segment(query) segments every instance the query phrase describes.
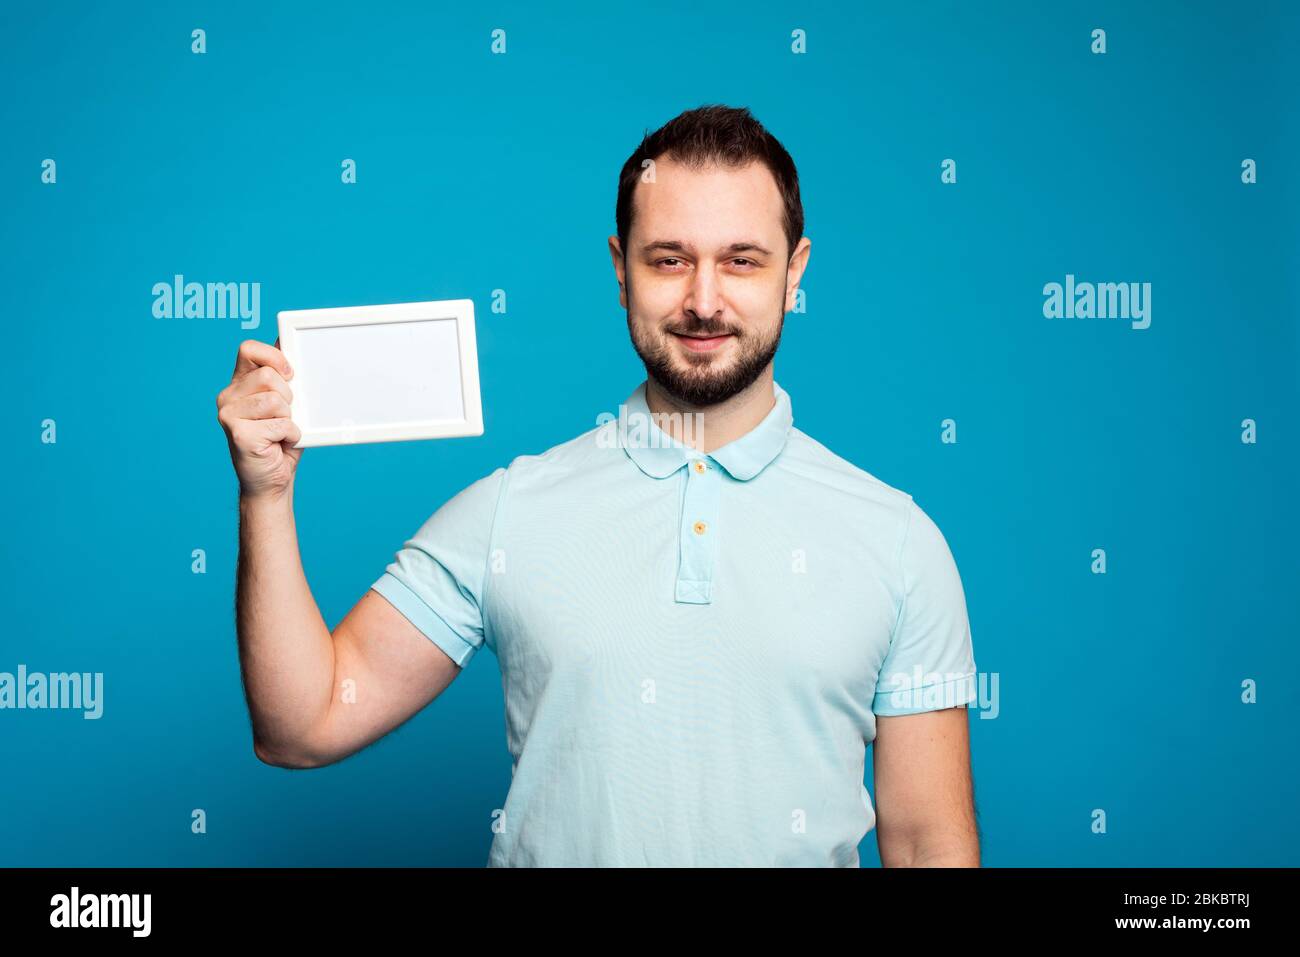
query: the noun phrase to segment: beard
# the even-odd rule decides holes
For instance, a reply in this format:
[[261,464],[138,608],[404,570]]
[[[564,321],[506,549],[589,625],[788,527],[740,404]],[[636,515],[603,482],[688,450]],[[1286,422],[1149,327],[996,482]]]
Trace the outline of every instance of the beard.
[[[778,348],[783,327],[783,313],[770,337],[762,337],[724,323],[695,319],[665,330],[660,338],[653,338],[653,332],[639,337],[628,308],[628,326],[634,348],[644,364],[648,375],[667,393],[684,405],[695,407],[711,406],[727,400],[752,384],[772,361]],[[671,339],[673,333],[701,336],[731,334],[735,336],[730,358],[723,358],[711,353],[686,353],[684,368]]]

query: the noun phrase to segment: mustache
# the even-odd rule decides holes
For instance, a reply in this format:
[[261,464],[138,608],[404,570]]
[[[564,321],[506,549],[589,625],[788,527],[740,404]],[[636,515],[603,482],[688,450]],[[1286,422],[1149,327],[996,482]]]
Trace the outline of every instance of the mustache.
[[703,337],[709,337],[730,334],[740,336],[740,331],[721,322],[713,322],[701,321],[699,322],[691,323],[683,327],[668,327],[668,331],[673,334]]

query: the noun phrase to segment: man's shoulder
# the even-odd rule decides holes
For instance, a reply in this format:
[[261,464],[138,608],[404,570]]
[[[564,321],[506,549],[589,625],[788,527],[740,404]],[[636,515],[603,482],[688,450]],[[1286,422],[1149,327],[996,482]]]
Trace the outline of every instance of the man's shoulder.
[[605,422],[584,432],[551,446],[543,451],[516,455],[502,470],[512,485],[538,480],[550,483],[570,475],[588,474],[593,466],[610,459],[609,450],[618,448],[617,423]]
[[827,490],[854,497],[868,503],[902,513],[913,499],[909,493],[889,484],[863,468],[834,452],[822,443],[796,427],[792,427],[782,462],[786,469],[822,486]]
[[854,517],[880,519],[896,529],[899,551],[905,543],[912,542],[911,550],[917,555],[930,556],[927,560],[940,560],[937,556],[950,555],[945,537],[935,520],[909,493],[891,485],[833,452],[821,443],[797,429],[791,429],[787,469],[818,483],[822,498],[849,525]]
[[492,515],[507,498],[515,502],[521,494],[548,492],[564,495],[582,494],[568,478],[575,476],[591,477],[600,463],[599,457],[609,455],[603,449],[617,446],[605,441],[609,438],[603,426],[598,426],[540,452],[515,455],[508,463],[484,473],[464,487],[444,505],[443,510],[451,514],[481,517]]

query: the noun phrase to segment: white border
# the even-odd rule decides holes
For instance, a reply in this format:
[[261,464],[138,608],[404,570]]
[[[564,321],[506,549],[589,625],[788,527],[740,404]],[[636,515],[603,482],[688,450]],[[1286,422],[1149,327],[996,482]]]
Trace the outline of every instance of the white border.
[[483,435],[483,426],[474,319],[473,301],[469,299],[434,301],[286,311],[277,312],[280,346],[295,373],[290,385],[294,398],[290,411],[301,397],[311,394],[311,371],[299,361],[298,330],[422,320],[456,319],[464,418],[415,420],[356,426],[316,428],[294,416],[303,436],[293,448],[372,442],[473,436]]

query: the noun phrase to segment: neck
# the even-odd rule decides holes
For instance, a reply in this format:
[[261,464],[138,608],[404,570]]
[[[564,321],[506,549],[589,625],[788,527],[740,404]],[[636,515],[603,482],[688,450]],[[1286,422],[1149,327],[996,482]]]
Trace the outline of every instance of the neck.
[[[695,406],[684,403],[662,389],[653,378],[646,378],[646,402],[650,411],[662,425],[664,431],[678,441],[704,452],[709,453],[743,436],[756,427],[771,411],[776,404],[772,368],[770,364],[754,383],[725,401],[709,406]],[[699,427],[687,427],[686,416],[690,416]]]

